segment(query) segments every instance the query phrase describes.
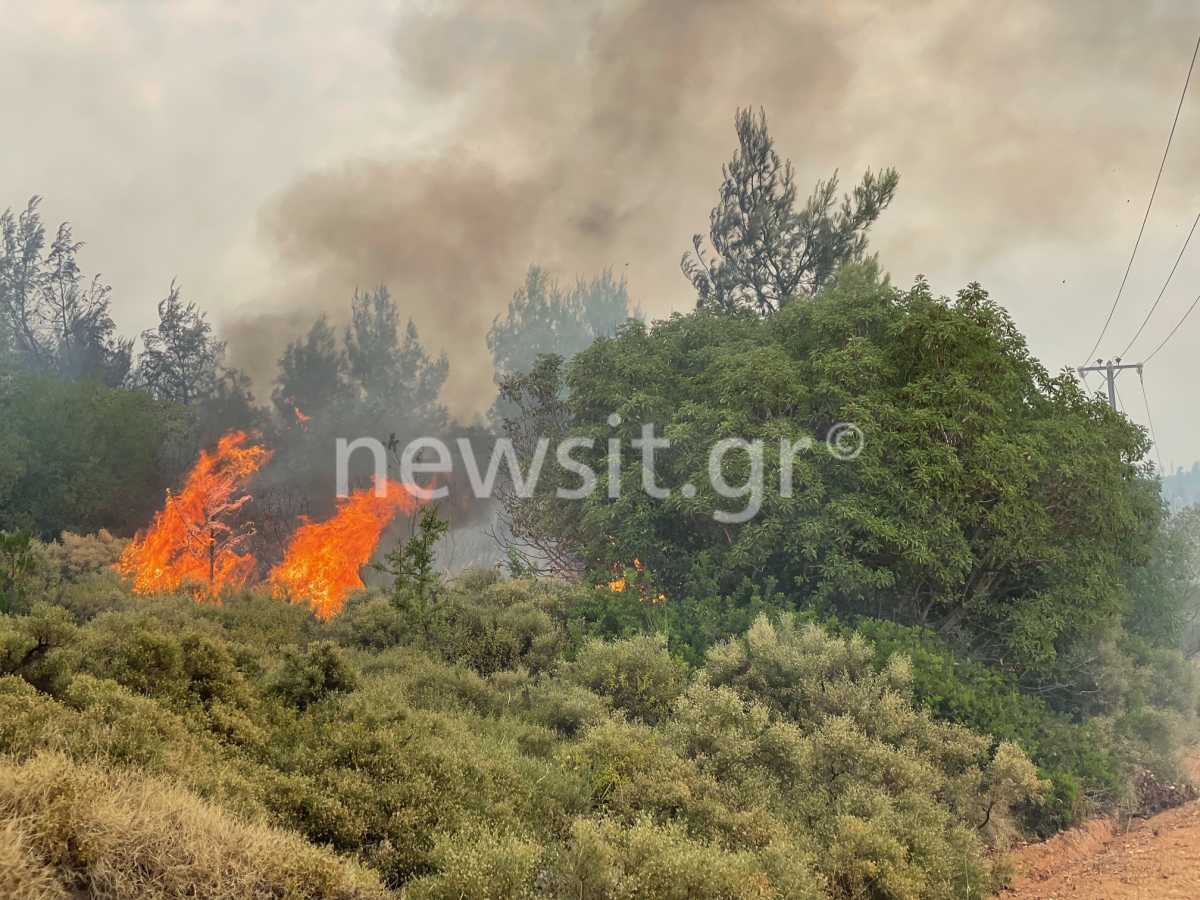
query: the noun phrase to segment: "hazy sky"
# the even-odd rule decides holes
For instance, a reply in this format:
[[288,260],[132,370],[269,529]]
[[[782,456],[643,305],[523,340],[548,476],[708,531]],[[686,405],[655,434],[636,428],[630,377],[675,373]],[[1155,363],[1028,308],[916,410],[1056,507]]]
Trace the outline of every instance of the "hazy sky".
[[[1050,369],[1079,363],[1103,325],[1138,229],[1200,24],[1195,2],[877,2],[795,3],[650,0],[594,3],[545,2],[382,3],[0,0],[0,82],[6,87],[0,209],[42,193],[46,219],[73,221],[87,272],[101,271],[114,288],[116,318],[126,334],[148,327],[173,276],[230,338],[233,361],[266,378],[284,343],[322,310],[344,319],[353,288],[387,282],[430,346],[451,355],[450,401],[459,413],[480,410],[493,396],[484,336],[532,261],[550,265],[566,280],[610,266],[628,278],[633,296],[651,316],[691,307],[694,298],[677,265],[694,232],[705,228],[724,162],[734,149],[733,116],[737,105],[764,105],[780,151],[793,159],[803,188],[837,168],[850,183],[868,166],[896,165],[901,189],[872,237],[883,263],[901,285],[923,272],[943,294],[979,279],[1012,313]],[[1120,353],[1153,301],[1200,205],[1200,72],[1187,101],[1140,254],[1102,354]],[[1200,423],[1192,396],[1200,374],[1199,312],[1146,370],[1146,385],[1167,466],[1200,460]],[[1200,291],[1200,237],[1131,358],[1153,349]],[[1135,375],[1120,384],[1133,419],[1147,421]]]

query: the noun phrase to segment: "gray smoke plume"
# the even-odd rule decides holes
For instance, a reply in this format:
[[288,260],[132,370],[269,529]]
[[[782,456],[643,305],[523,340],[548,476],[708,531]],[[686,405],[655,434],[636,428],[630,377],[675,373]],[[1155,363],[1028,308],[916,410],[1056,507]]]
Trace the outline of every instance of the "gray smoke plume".
[[[266,380],[284,339],[301,331],[320,310],[344,318],[353,288],[385,282],[416,321],[428,347],[451,354],[447,402],[459,413],[479,412],[494,396],[483,336],[532,261],[543,263],[568,278],[609,266],[629,279],[632,295],[652,316],[690,307],[693,297],[677,266],[693,232],[705,229],[724,163],[734,147],[733,116],[737,106],[764,106],[780,152],[794,160],[803,187],[839,167],[848,185],[868,166],[895,165],[901,172],[900,194],[873,234],[873,245],[901,283],[925,271],[943,291],[978,277],[1012,308],[1027,331],[1042,325],[1055,337],[1034,349],[1075,364],[1081,313],[1105,306],[1140,215],[1198,20],[1188,3],[1156,3],[1137,10],[1115,0],[1090,4],[1020,2],[988,7],[964,0],[899,3],[869,0],[829,3],[617,0],[598,4],[512,2],[440,4],[398,22],[394,45],[399,76],[419,97],[413,120],[438,123],[425,155],[358,159],[304,176],[271,200],[262,213],[261,234],[287,276],[263,315],[244,315],[227,324],[233,360]],[[1193,196],[1164,187],[1148,237],[1174,248]],[[1200,142],[1178,138],[1168,173],[1195,171]],[[1113,112],[1149,104],[1162,112],[1132,121]]]

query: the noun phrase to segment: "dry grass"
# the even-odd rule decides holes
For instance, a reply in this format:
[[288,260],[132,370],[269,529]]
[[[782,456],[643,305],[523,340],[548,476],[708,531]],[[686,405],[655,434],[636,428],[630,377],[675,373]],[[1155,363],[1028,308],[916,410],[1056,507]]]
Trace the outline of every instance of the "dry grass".
[[331,898],[354,900],[389,896],[375,876],[348,861],[281,830],[243,823],[185,790],[162,781],[112,773],[72,762],[59,754],[44,754],[22,764],[0,760],[0,883],[0,897],[61,899],[79,891],[99,900],[123,898],[204,898],[208,900],[238,900],[258,898]]
[[0,896],[17,900],[65,900],[69,895],[56,878],[54,871],[44,864],[30,848],[28,839],[16,822],[9,822],[0,829]]

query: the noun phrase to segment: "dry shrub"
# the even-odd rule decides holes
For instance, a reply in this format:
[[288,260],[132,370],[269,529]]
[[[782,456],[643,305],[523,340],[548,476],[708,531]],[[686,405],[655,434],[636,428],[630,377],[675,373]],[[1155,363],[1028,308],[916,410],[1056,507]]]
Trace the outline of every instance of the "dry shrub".
[[74,581],[86,575],[107,571],[116,563],[129,541],[115,537],[104,528],[93,534],[81,535],[64,530],[59,542],[46,545],[46,555],[57,570],[57,574],[63,581]]
[[0,762],[0,820],[11,823],[1,843],[0,878],[10,878],[9,869],[20,868],[23,854],[29,893],[4,892],[4,896],[65,896],[62,892],[37,893],[39,874],[52,869],[62,887],[86,891],[94,898],[211,898],[217,900],[252,898],[341,898],[347,900],[387,896],[377,879],[354,864],[283,831],[238,820],[169,782],[110,773],[90,766],[76,764],[58,754],[42,754],[25,763]]

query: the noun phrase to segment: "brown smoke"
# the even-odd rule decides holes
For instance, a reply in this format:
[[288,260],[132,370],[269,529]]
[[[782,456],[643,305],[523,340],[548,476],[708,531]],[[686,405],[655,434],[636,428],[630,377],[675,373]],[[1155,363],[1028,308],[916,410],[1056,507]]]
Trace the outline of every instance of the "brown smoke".
[[[447,402],[460,414],[481,410],[493,397],[485,333],[532,261],[549,265],[567,279],[609,266],[628,277],[634,298],[652,315],[691,306],[690,287],[678,272],[678,259],[694,232],[703,229],[734,140],[732,121],[737,106],[763,105],[781,153],[794,159],[802,189],[839,166],[847,183],[868,166],[896,165],[901,174],[900,194],[874,235],[884,263],[903,281],[919,270],[950,278],[975,277],[1017,243],[1093,240],[1098,254],[1125,245],[1132,229],[1125,197],[1142,197],[1180,70],[1181,46],[1195,30],[1195,13],[1182,4],[1131,13],[1127,3],[983,5],[965,0],[898,3],[870,0],[823,3],[629,0],[598,4],[466,1],[398,22],[395,47],[401,78],[421,97],[413,122],[449,122],[426,157],[357,160],[301,178],[265,208],[261,229],[287,275],[264,315],[241,318],[227,329],[234,361],[268,381],[282,341],[304,329],[319,310],[343,319],[354,287],[386,283],[415,320],[428,347],[451,354]],[[1150,103],[1164,108],[1153,132],[1134,127],[1111,110]],[[1155,215],[1172,227],[1192,198],[1164,193]],[[1180,142],[1171,168],[1195,169],[1197,141]]]

